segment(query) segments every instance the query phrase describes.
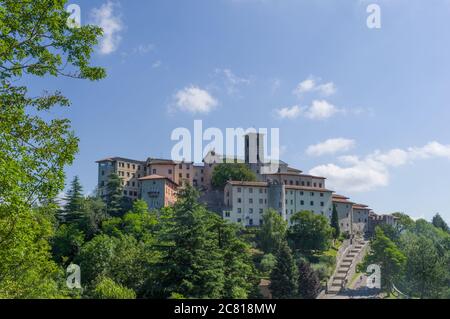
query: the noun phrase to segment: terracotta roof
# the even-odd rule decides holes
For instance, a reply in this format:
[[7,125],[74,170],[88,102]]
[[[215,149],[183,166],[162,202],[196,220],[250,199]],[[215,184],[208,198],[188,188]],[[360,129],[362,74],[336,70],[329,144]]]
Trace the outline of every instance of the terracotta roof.
[[336,203],[351,204],[353,205],[354,203],[350,201],[346,200],[348,199],[337,198],[333,198],[332,201],[332,202]]
[[[256,187],[268,187],[268,182],[258,182],[252,181],[254,182],[248,181],[229,181],[228,183],[233,186],[237,186]],[[322,188],[301,186],[291,185],[285,185],[286,189],[291,189],[307,191],[326,192],[333,192],[333,191],[326,189]]]
[[170,178],[158,175],[150,175],[138,179],[139,181],[156,180],[167,180],[172,183],[178,186],[179,185],[172,180]]
[[345,199],[348,200],[349,198],[345,196],[337,194],[333,194],[333,198],[339,199],[337,198],[341,199]]
[[301,174],[302,177],[307,177],[317,179],[327,180],[325,179],[327,178],[323,177],[317,176],[305,174]]
[[241,186],[258,187],[267,187],[269,183],[265,182],[247,181],[230,181],[227,183],[233,186]]
[[290,185],[286,185],[286,189],[293,189],[307,191],[327,192],[329,192],[333,193],[333,191],[328,189],[323,188],[311,187],[304,186]]
[[369,210],[370,212],[371,208],[370,210],[369,206],[362,204],[355,204],[354,203],[353,208],[365,210]]
[[290,167],[289,166],[287,170],[289,171],[301,173],[303,172],[301,170]]
[[120,161],[134,163],[141,164],[145,165],[145,161],[143,161],[131,159],[120,157],[110,157],[96,161],[96,163],[109,162]]

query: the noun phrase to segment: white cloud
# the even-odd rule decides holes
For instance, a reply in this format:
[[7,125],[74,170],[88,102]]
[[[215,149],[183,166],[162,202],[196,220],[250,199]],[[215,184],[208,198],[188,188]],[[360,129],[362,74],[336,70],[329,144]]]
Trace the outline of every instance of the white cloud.
[[215,72],[217,74],[223,76],[225,84],[228,94],[232,95],[236,93],[241,85],[248,85],[252,82],[247,78],[240,77],[235,74],[229,69],[216,69]]
[[327,119],[339,113],[345,114],[347,112],[343,109],[338,108],[332,104],[324,100],[314,100],[310,106],[302,107],[297,105],[290,107],[286,107],[275,109],[275,112],[279,118],[284,119],[294,119],[300,116],[313,120],[322,120]]
[[437,142],[431,142],[422,147],[412,147],[405,149],[394,149],[386,152],[376,151],[363,158],[355,156],[344,156],[339,158],[341,165],[334,164],[320,165],[310,170],[310,174],[328,177],[330,186],[338,191],[361,192],[369,191],[379,187],[383,187],[389,185],[390,173],[390,169],[408,164],[418,160],[438,158],[445,158],[450,160],[450,145],[444,145]]
[[294,89],[293,93],[299,97],[301,97],[303,94],[313,92],[317,92],[323,95],[328,96],[332,95],[336,93],[337,89],[334,83],[330,82],[322,84],[318,84],[319,81],[320,83],[320,79],[316,79],[312,77],[309,78],[299,83],[295,89]]
[[306,153],[311,156],[320,156],[328,154],[335,154],[339,152],[344,152],[348,151],[353,148],[356,144],[354,140],[342,138],[336,138],[334,139],[329,139],[324,142],[314,145],[308,146]]
[[177,92],[174,97],[175,101],[175,105],[179,110],[194,113],[208,113],[214,109],[218,105],[218,101],[207,91],[200,88],[196,86],[191,86],[183,89]]
[[120,15],[116,14],[115,10],[118,6],[117,2],[108,1],[98,8],[94,8],[91,13],[92,19],[92,23],[97,25],[103,29],[103,36],[100,41],[99,45],[99,49],[101,54],[106,55],[110,54],[116,51],[120,43],[122,38],[120,34],[124,27]]
[[329,118],[342,111],[332,104],[324,100],[314,100],[311,106],[307,108],[306,113],[305,111],[305,116],[311,119],[325,119]]
[[302,110],[299,106],[295,105],[296,106],[282,108],[280,109],[276,109],[275,111],[280,119],[294,119],[301,115]]
[[158,60],[159,61],[156,61],[152,64],[152,68],[158,68],[162,65],[162,61]]

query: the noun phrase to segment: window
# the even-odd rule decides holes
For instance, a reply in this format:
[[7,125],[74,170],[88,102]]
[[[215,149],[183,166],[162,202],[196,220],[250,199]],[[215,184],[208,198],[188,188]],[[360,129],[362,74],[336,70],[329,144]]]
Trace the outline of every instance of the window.
[[259,204],[263,204],[263,199],[259,199]]
[[237,188],[237,192],[240,193],[242,192],[242,190],[239,186],[239,188]]
[[299,186],[299,181],[296,181],[296,186]]
[[186,174],[186,178],[190,179],[188,178],[190,178],[190,174]]
[[238,223],[241,223],[242,221],[241,217],[240,219],[239,217],[237,220]]
[[182,178],[182,173],[179,173],[179,178]]
[[242,203],[242,199],[240,198],[238,198],[237,201],[238,203]]
[[305,204],[304,200],[301,200],[300,204],[303,206]]
[[322,188],[322,183],[319,183],[319,188]]
[[317,183],[312,184],[315,186],[313,187],[317,187]]
[[153,174],[156,174],[156,169],[151,170],[153,171]]
[[302,186],[305,186],[305,182],[303,180],[301,183]]
[[324,205],[325,207],[324,202],[322,202],[320,203],[321,207],[324,207]]
[[249,204],[253,204],[253,199],[251,197],[249,200]]
[[124,193],[125,197],[127,195],[127,191],[125,189]]
[[250,208],[249,210],[249,214],[253,214],[253,208]]
[[102,170],[101,173],[102,177],[103,176],[105,175],[105,171]]
[[320,197],[324,197],[324,193],[320,193]]
[[253,193],[253,188],[249,188],[249,193]]
[[291,205],[295,204],[294,203],[293,199],[292,201],[291,199]]
[[188,170],[190,170],[190,165],[187,165],[186,168]]
[[302,190],[300,193],[300,196],[303,196],[304,194],[304,192]]
[[169,169],[168,172],[171,176],[172,173],[172,169]]
[[225,212],[225,217],[229,217],[228,218],[230,217],[230,212]]
[[310,194],[313,198],[314,196],[314,192],[311,192]]
[[312,206],[314,206],[314,201],[311,201],[310,204]]
[[259,190],[260,195],[261,194],[263,194],[263,189],[261,187]]
[[135,169],[135,164],[134,165],[133,163],[132,168]]
[[130,168],[130,164],[128,162],[127,167],[129,170]]
[[310,187],[311,185],[311,183],[309,182],[307,182],[307,186]]
[[240,208],[238,208],[237,211],[238,214],[241,214],[242,213],[242,209]]
[[259,213],[262,214],[263,214],[263,209],[259,209]]
[[182,169],[183,168],[182,164],[179,164],[179,169]]
[[250,219],[249,221],[249,225],[252,226],[253,226],[253,219]]
[[135,187],[135,182],[132,182],[132,186]]

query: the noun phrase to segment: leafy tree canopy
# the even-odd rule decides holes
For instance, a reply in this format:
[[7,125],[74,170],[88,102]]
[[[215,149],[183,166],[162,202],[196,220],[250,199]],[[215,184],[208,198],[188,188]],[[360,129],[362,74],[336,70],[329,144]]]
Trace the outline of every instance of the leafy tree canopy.
[[212,185],[216,188],[223,189],[228,181],[232,180],[235,181],[256,181],[256,176],[245,164],[241,163],[223,163],[218,165],[214,169],[212,177]]

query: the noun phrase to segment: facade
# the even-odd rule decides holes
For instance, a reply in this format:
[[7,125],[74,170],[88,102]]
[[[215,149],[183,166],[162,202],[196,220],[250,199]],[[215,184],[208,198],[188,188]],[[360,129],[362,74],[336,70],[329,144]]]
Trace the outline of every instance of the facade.
[[[177,162],[167,159],[149,158],[145,161],[114,157],[98,161],[98,191],[101,196],[106,196],[108,179],[113,172],[122,179],[124,195],[132,200],[141,199],[145,200],[151,209],[157,209],[174,204],[177,198],[176,193],[178,188],[188,184],[195,187],[201,191],[201,201],[207,205],[210,210],[222,215],[224,219],[250,227],[261,225],[263,213],[269,209],[274,209],[291,225],[291,216],[300,211],[308,211],[330,218],[335,205],[337,209],[341,231],[346,233],[363,235],[374,230],[377,224],[382,223],[391,224],[395,223],[395,218],[389,215],[376,216],[367,205],[355,204],[347,197],[335,194],[326,187],[326,178],[306,174],[282,161],[276,162],[276,171],[267,170],[270,164],[264,163],[264,151],[263,136],[259,134],[249,134],[245,139],[245,159],[227,158],[211,150],[205,157],[201,166],[190,162]],[[212,188],[212,178],[214,169],[221,163],[245,163],[255,174],[257,178],[256,182],[229,181],[223,192]]]
[[275,182],[243,182],[229,181],[225,188],[224,195],[225,207],[223,217],[227,220],[247,226],[260,226],[262,223],[262,215],[269,209],[273,209],[279,212],[282,217],[291,225],[290,219],[295,213],[305,210],[330,218],[332,211],[332,191],[324,188],[316,188],[282,184]]
[[377,226],[384,225],[390,225],[395,227],[396,225],[397,218],[395,216],[391,215],[379,215],[372,212],[369,215],[368,231],[369,235],[373,235],[375,233],[375,229]]
[[122,184],[124,193],[124,196],[128,197],[134,200],[139,198],[140,194],[140,186],[139,179],[147,174],[145,170],[146,162],[118,157],[113,157],[97,161],[99,166],[98,173],[98,194],[103,197],[107,195],[107,185],[110,174],[116,173],[122,180]]
[[349,200],[349,198],[341,195],[333,195],[333,205],[335,205],[338,215],[339,224],[341,232],[351,234],[353,233],[352,228],[353,230],[353,207],[354,203]]
[[353,224],[352,225],[354,234],[364,235],[364,234],[368,233],[369,214],[372,210],[366,205],[358,204],[354,204],[353,207],[353,212],[352,216],[353,220]]
[[173,206],[177,199],[177,192],[178,184],[175,183],[170,179],[166,177],[157,175],[151,175],[139,179],[141,185],[140,198],[146,202],[150,210],[156,209],[160,209],[164,207]]

